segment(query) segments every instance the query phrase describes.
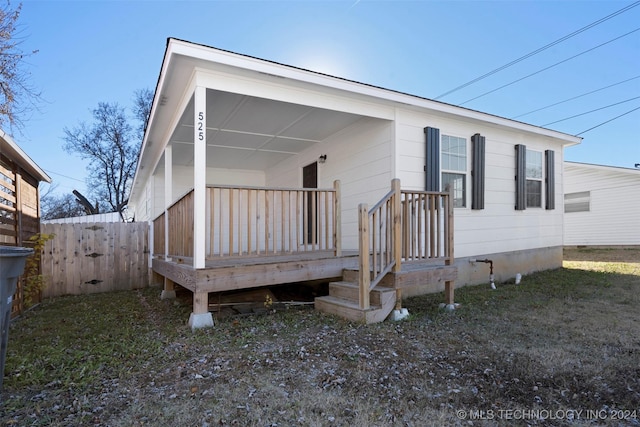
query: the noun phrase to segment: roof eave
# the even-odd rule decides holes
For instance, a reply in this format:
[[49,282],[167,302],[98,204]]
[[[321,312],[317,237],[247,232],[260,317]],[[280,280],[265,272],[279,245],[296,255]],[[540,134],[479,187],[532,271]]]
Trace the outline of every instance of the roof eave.
[[178,54],[188,56],[193,56],[200,59],[281,77],[367,96],[378,99],[403,104],[482,121],[563,140],[565,147],[580,144],[583,138],[565,133],[515,120],[423,97],[351,80],[297,67],[258,58],[204,45],[178,39],[170,38],[169,43],[174,47],[173,51]]
[[34,177],[40,181],[48,183],[52,183],[52,180],[45,171],[36,164],[17,144],[9,134],[0,129],[0,152],[6,153],[7,156],[17,162],[21,168],[29,172]]
[[640,169],[617,166],[607,165],[588,163],[569,161],[565,161],[565,164],[572,166],[584,167],[589,169],[609,171],[613,171],[617,172],[633,174],[640,174]]

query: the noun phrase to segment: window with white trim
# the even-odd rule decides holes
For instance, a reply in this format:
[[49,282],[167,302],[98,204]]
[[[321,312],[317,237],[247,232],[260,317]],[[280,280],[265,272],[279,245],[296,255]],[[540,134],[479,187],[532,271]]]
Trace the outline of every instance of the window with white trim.
[[542,207],[542,191],[543,169],[543,157],[542,152],[535,151],[526,149],[526,207]]
[[442,173],[441,186],[443,191],[452,185],[454,199],[453,201],[454,207],[466,207],[467,156],[467,146],[466,139],[454,136],[442,135],[441,140],[441,169]]
[[564,196],[564,213],[585,212],[590,212],[590,191],[581,192],[567,193]]

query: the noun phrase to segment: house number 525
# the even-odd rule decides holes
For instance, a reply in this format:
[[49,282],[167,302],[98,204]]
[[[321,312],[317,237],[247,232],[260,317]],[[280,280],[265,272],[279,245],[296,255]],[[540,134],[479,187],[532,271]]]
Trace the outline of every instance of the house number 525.
[[198,112],[197,130],[198,132],[198,140],[203,141],[204,139],[204,116],[203,112]]

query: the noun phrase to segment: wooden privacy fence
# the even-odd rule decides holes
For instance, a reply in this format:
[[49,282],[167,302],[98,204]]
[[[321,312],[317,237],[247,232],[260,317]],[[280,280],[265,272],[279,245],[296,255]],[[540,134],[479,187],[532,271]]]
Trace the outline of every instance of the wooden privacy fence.
[[82,294],[136,289],[148,286],[148,224],[144,222],[120,223],[50,224],[42,224],[42,233],[55,235],[53,239],[47,242],[42,257],[42,268],[46,283],[42,297],[51,297],[69,294]]

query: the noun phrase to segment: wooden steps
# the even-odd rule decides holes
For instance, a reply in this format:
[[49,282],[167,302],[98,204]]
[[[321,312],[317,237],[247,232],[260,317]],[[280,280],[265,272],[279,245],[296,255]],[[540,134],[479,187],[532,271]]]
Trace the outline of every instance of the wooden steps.
[[357,283],[345,281],[330,282],[328,296],[319,297],[315,299],[315,308],[320,311],[342,317],[346,319],[367,324],[380,322],[384,321],[393,310],[396,302],[396,293],[394,289],[386,287],[377,286],[370,294],[370,307],[367,309],[361,309],[358,302],[359,290]]
[[316,298],[315,303],[316,310],[336,315],[346,319],[367,324],[380,322],[384,321],[396,306],[396,289],[419,287],[428,292],[441,292],[446,282],[454,282],[457,278],[457,267],[452,265],[439,265],[432,263],[407,263],[402,265],[402,271],[395,273],[388,273],[370,293],[370,309],[360,309],[359,303],[358,270],[353,268],[345,268],[342,272],[342,281],[330,282],[329,287],[329,295]]

